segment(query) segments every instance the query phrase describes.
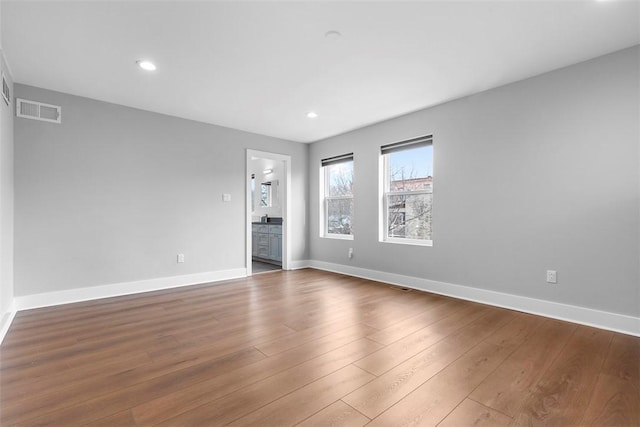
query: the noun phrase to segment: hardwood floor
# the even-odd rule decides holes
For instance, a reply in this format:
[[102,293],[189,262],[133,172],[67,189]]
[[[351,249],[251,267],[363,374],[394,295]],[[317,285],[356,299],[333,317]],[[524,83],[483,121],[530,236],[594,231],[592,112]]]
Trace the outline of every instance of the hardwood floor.
[[640,426],[640,338],[416,291],[406,292],[386,284],[308,269],[273,273],[211,285],[197,286],[19,312],[0,349],[0,425],[191,426],[239,425],[370,426],[423,425],[458,426],[554,425],[563,426],[599,425]]

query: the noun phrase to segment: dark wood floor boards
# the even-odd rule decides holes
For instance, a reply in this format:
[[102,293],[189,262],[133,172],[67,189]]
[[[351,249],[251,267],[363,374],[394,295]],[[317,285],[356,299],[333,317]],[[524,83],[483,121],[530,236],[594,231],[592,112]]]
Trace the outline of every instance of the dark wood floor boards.
[[265,358],[257,350],[246,350],[241,352],[178,370],[163,366],[159,367],[152,363],[145,364],[131,371],[126,371],[110,376],[89,377],[84,380],[77,381],[68,387],[58,387],[49,392],[35,393],[3,406],[2,416],[20,421],[32,418],[34,414],[50,414],[35,419],[34,424],[72,425],[92,421],[97,418],[108,416],[115,410],[124,410],[141,399],[145,400],[162,395],[165,388],[178,389],[196,384],[209,375],[215,375],[221,371],[233,369]]
[[234,426],[243,426],[270,425],[276,426],[297,423],[304,420],[335,401],[341,396],[365,384],[372,379],[372,375],[351,364],[304,386],[279,399],[274,401],[243,417],[230,424]]
[[582,421],[584,426],[612,425],[621,426],[640,426],[640,340],[629,336],[614,334],[608,354],[592,395],[590,403]]
[[448,365],[444,367],[426,381],[414,389],[401,400],[372,421],[371,426],[408,425],[436,425],[458,406],[478,384],[488,376],[508,356],[508,349],[484,342],[481,342]]
[[613,333],[591,328],[578,326],[561,352],[541,378],[532,391],[524,400],[519,408],[515,417],[516,425],[580,425],[606,357]]
[[98,420],[93,421],[88,424],[84,424],[84,427],[107,427],[130,426],[135,426],[135,421],[130,410],[125,410],[127,411],[120,412]]
[[630,382],[622,379],[604,374],[600,374],[592,395],[591,402],[582,420],[581,424],[585,426],[640,426],[640,393],[638,387]]
[[343,398],[345,402],[370,418],[375,418],[404,398],[418,387],[471,349],[516,314],[505,310],[496,311],[484,310],[478,321],[435,343],[427,343],[425,349],[414,356],[398,364],[390,370],[380,369],[385,372],[369,383]]
[[[232,399],[249,394],[255,397],[255,393],[262,392],[267,399],[277,397],[276,390],[264,389],[265,384],[280,380],[298,381],[303,380],[308,376],[326,372],[326,366],[339,365],[341,360],[351,357],[349,351],[374,351],[381,346],[373,341],[363,339],[368,330],[358,330],[358,328],[349,328],[324,337],[312,343],[300,346],[239,369],[202,382],[198,386],[179,392],[167,394],[163,397],[134,408],[132,412],[141,425],[152,425],[193,409],[200,407],[217,399],[240,390]],[[228,401],[222,401],[195,411],[194,416],[199,416],[198,411],[206,411],[209,415],[211,411],[224,410]],[[313,369],[315,372],[303,373],[301,378],[291,378],[306,369]],[[247,387],[263,380],[269,380],[254,388]]]
[[351,328],[364,331],[378,331],[373,328],[359,323],[359,319],[354,318],[349,315],[344,315],[332,320],[326,323],[322,323],[273,340],[265,343],[256,343],[255,347],[265,355],[270,356],[295,348],[308,343],[316,342],[338,330],[347,330]]
[[381,375],[404,361],[421,352],[432,345],[436,343],[487,313],[487,309],[477,305],[469,305],[451,315],[431,325],[403,337],[375,353],[355,363],[360,367],[376,375]]
[[354,427],[363,426],[369,423],[370,419],[340,400],[338,400],[316,413],[297,425],[300,427],[322,427],[329,426],[342,427]]
[[466,307],[470,306],[468,302],[452,300],[436,300],[432,302],[427,301],[423,302],[425,310],[419,314],[394,323],[369,336],[369,338],[386,345],[390,344],[409,335],[437,322],[441,321]]
[[563,348],[577,325],[547,319],[542,322],[539,328],[508,357],[498,370],[482,383],[470,394],[470,398],[488,407],[493,408],[512,417],[515,416],[521,405],[523,397],[526,397],[535,386]]
[[438,423],[438,427],[459,427],[463,426],[484,427],[506,427],[511,424],[512,419],[496,410],[489,408],[469,399],[464,399],[442,422]]
[[[349,384],[359,386],[369,381],[373,376],[352,365],[353,361],[357,360],[379,348],[379,344],[364,338],[331,351],[308,361],[276,374],[227,395],[207,405],[203,405],[164,422],[158,425],[204,425],[210,420],[215,420],[221,424],[225,424],[245,415],[310,384],[315,384],[309,388],[317,390],[316,382],[326,377],[332,376],[332,381],[323,381],[319,389],[327,387],[331,390],[331,384],[334,380],[338,382],[345,381]],[[338,399],[342,394],[333,398],[304,417],[300,421]],[[322,402],[328,397],[313,393],[311,400]],[[339,388],[345,392],[358,388],[355,386],[349,390],[344,390],[347,386]],[[289,410],[294,412],[298,409],[294,406]]]
[[447,427],[466,425],[489,426],[524,425],[640,425],[640,338],[416,291],[405,292],[396,286],[317,270],[309,269],[271,273],[209,285],[200,285],[19,312],[0,350],[0,425],[185,426],[248,425],[287,426],[437,425]]

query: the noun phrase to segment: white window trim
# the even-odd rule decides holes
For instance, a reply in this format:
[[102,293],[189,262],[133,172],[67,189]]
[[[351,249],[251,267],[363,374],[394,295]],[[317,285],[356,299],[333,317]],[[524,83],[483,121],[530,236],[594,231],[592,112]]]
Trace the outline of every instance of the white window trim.
[[353,194],[350,196],[325,196],[328,192],[325,166],[320,167],[319,176],[320,182],[322,182],[320,196],[320,204],[322,205],[320,223],[320,229],[319,238],[325,238],[343,240],[354,240],[354,234],[342,234],[330,233],[327,231],[328,203],[329,200],[354,200]]
[[383,243],[400,244],[412,245],[417,246],[424,246],[433,247],[433,240],[429,240],[411,239],[391,237],[387,237],[387,239],[383,241]]
[[[351,196],[330,196],[324,197],[324,210],[325,218],[328,218],[328,209],[329,201],[334,200],[353,200],[353,195]],[[327,224],[324,222],[325,232],[323,237],[330,238],[346,240],[353,240],[353,234],[342,234],[330,233],[326,231]],[[326,180],[325,183],[326,186]]]
[[393,237],[388,237],[388,196],[401,195],[433,194],[433,190],[429,191],[424,190],[414,191],[387,191],[387,187],[390,182],[389,171],[389,154],[380,154],[379,175],[384,178],[380,182],[379,188],[380,194],[380,217],[381,219],[379,231],[379,241],[382,243],[401,244],[419,246],[433,246],[433,240],[412,239]]

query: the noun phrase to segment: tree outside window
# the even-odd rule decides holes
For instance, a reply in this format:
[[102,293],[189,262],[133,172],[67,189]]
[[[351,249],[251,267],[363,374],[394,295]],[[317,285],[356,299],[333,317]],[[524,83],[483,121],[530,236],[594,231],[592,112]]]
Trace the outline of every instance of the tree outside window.
[[384,163],[384,179],[383,216],[385,223],[383,240],[388,241],[415,243],[430,243],[432,239],[433,161],[433,146],[430,137],[417,139],[419,141],[409,141],[383,146],[381,150]]
[[353,183],[354,169],[353,154],[323,160],[324,186],[324,237],[347,237],[353,235],[353,212],[354,208],[353,197]]

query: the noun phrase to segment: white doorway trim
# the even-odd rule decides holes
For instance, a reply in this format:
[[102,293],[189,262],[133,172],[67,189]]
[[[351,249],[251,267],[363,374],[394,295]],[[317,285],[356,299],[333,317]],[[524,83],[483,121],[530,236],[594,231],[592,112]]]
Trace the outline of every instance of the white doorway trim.
[[247,276],[252,276],[252,222],[251,199],[251,176],[250,169],[251,161],[257,158],[269,159],[284,162],[285,178],[282,204],[283,210],[283,226],[282,269],[288,270],[291,263],[290,254],[290,248],[291,226],[290,222],[291,214],[291,156],[275,153],[247,149],[246,154],[245,177],[246,184],[245,195],[246,227],[246,272]]

